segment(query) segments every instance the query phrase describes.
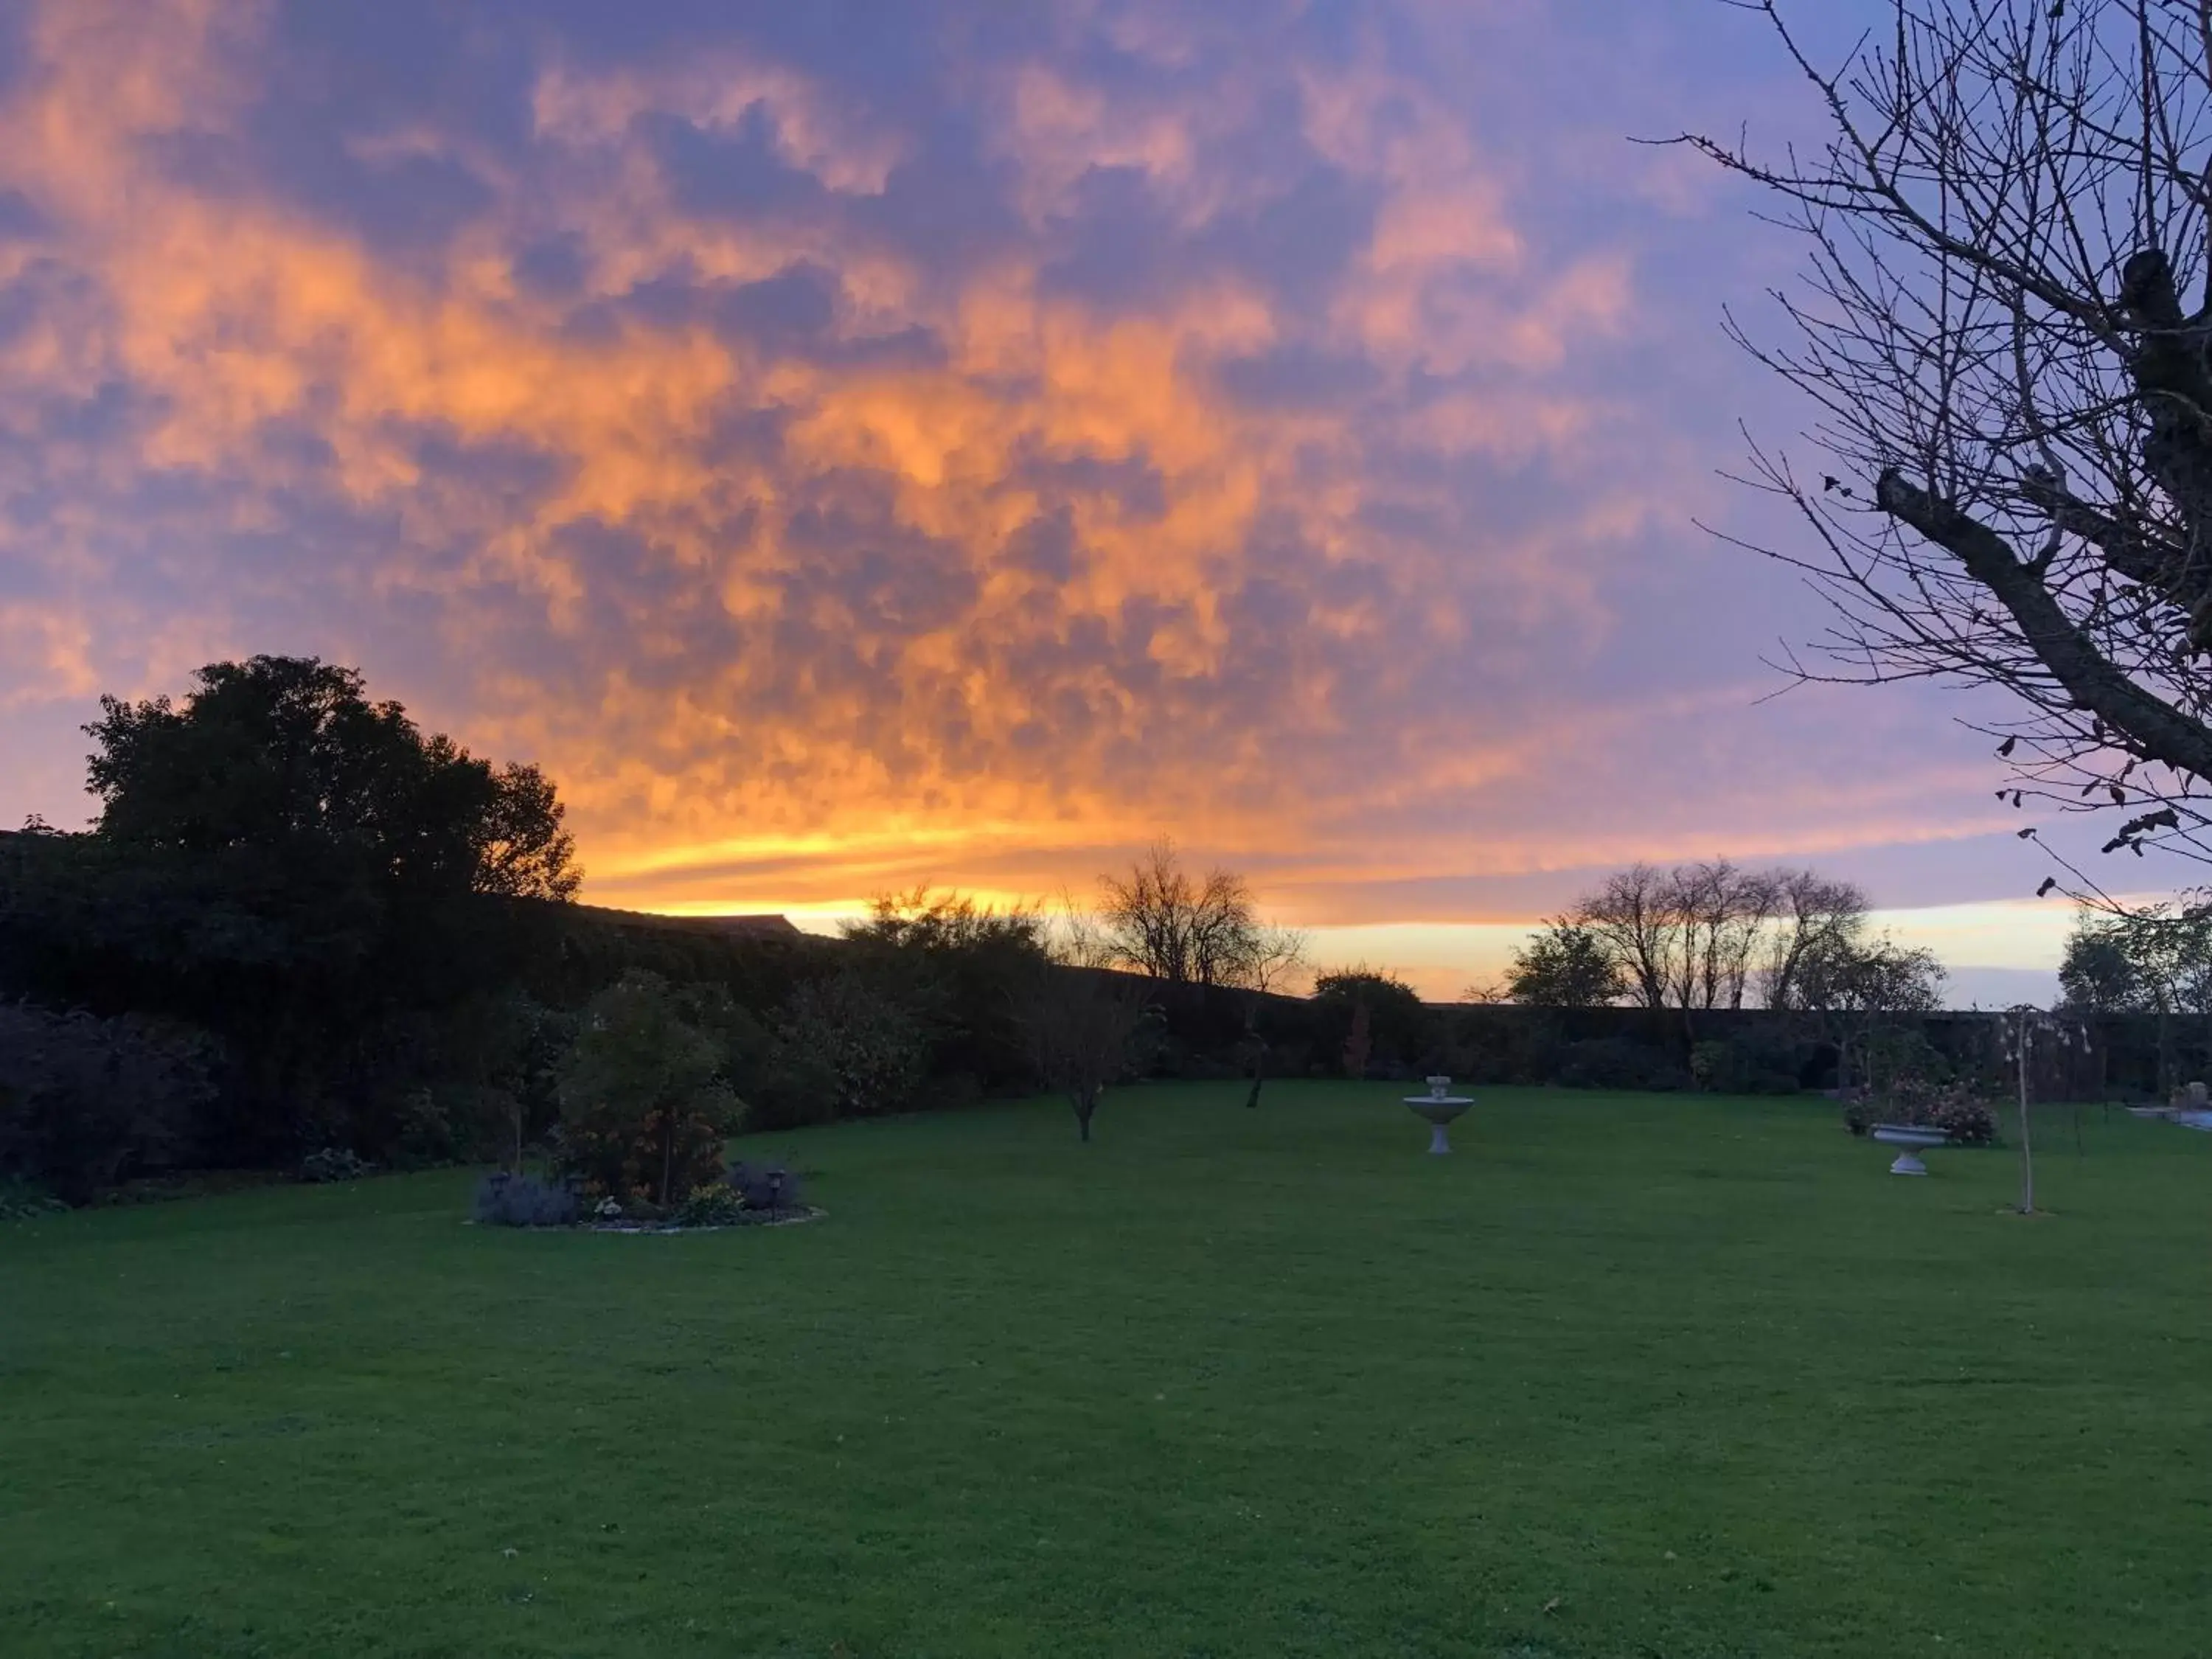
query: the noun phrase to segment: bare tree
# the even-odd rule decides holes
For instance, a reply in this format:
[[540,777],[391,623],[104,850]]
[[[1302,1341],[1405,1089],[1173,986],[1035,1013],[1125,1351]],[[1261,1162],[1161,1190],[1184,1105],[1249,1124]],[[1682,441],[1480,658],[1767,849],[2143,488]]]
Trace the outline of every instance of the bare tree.
[[1640,863],[1608,878],[1600,889],[1579,902],[1571,919],[1594,933],[1617,960],[1639,1001],[1654,1011],[1668,1007],[1680,927],[1673,876],[1650,865]]
[[1759,975],[1761,999],[1769,1008],[1786,1009],[1794,1006],[1800,975],[1808,957],[1838,943],[1856,938],[1864,927],[1869,902],[1866,893],[1852,883],[1824,878],[1809,869],[1774,872],[1776,915]]
[[1674,1000],[1681,1009],[1741,1008],[1753,958],[1778,901],[1778,881],[1771,873],[1742,870],[1724,859],[1681,868],[1674,872],[1673,894],[1680,924]]
[[1643,863],[1613,876],[1577,905],[1568,922],[1601,943],[1644,1006],[1685,1012],[1741,1007],[1767,925],[1783,904],[1783,878],[1774,872],[1747,871],[1723,860],[1662,871]]
[[1245,992],[1245,1048],[1250,1079],[1246,1107],[1255,1109],[1259,1105],[1271,1052],[1263,1016],[1267,998],[1283,994],[1309,966],[1307,934],[1272,923],[1256,927],[1242,975]]
[[1081,1141],[1089,1142],[1094,1113],[1106,1089],[1122,1076],[1127,1066],[1132,1039],[1152,1005],[1144,987],[1104,966],[1110,950],[1091,920],[1066,902],[1054,937],[1054,960],[1036,965],[1017,994],[1015,1015],[1032,1067],[1043,1085],[1065,1095],[1075,1114]]
[[1127,875],[1102,877],[1099,920],[1120,963],[1138,973],[1171,982],[1207,985],[1249,984],[1259,966],[1265,943],[1250,889],[1242,876],[1217,866],[1198,879],[1184,869],[1172,842],[1162,838],[1133,863]]
[[1793,548],[1762,550],[1804,572],[1833,605],[1832,629],[1785,665],[1800,679],[1870,684],[1923,679],[2002,690],[2016,712],[1982,729],[2012,768],[2002,797],[2051,800],[2070,811],[2129,809],[2106,851],[2156,845],[2212,858],[2204,801],[2212,768],[2212,329],[2206,224],[2212,210],[2212,5],[2194,0],[1906,0],[1836,70],[1817,64],[1778,0],[1742,0],[1765,19],[1826,110],[1831,136],[1815,152],[1761,159],[1745,146],[1691,135],[1681,140],[1768,191],[1808,250],[1804,281],[1778,299],[1783,343],[1762,343],[1730,317],[1730,333],[1815,405],[1813,468],[1755,446],[1750,481],[1793,507],[1807,533]]
[[1075,1114],[1081,1141],[1090,1141],[1092,1119],[1103,1093],[1125,1071],[1131,1040],[1149,1005],[1141,987],[1095,969],[1050,966],[1039,969],[1021,1005],[1018,1018],[1037,1076],[1047,1086],[1065,1094]]

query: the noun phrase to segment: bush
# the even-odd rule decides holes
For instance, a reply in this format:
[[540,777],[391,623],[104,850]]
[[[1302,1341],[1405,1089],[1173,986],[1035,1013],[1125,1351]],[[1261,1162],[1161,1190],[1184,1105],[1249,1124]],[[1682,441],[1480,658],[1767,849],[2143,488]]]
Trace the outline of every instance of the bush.
[[773,1212],[805,1208],[802,1184],[798,1176],[780,1165],[752,1166],[741,1160],[732,1164],[726,1177],[726,1187],[738,1195],[747,1209]]
[[1557,1081],[1567,1087],[1626,1091],[1674,1091],[1683,1087],[1688,1079],[1665,1053],[1616,1036],[1570,1042],[1562,1048]]
[[854,1116],[896,1112],[909,1103],[923,1077],[927,1056],[927,1036],[919,1021],[907,1010],[857,973],[846,971],[799,985],[787,999],[778,1028],[785,1049],[820,1057],[835,1080],[836,1115]]
[[742,1126],[748,1130],[771,1130],[809,1127],[830,1121],[838,1115],[842,1087],[838,1073],[827,1059],[797,1044],[776,1040],[745,1075],[742,1085],[745,1104]]
[[687,1193],[720,1175],[722,1140],[735,1128],[741,1106],[721,1078],[726,1058],[720,1044],[692,1019],[684,1001],[657,975],[634,972],[594,998],[561,1073],[562,1123],[558,1152],[563,1170],[594,1192],[628,1200],[652,1194],[664,1208],[672,1195]]
[[349,1149],[325,1147],[307,1155],[301,1162],[300,1174],[301,1180],[313,1184],[357,1180],[371,1172],[372,1166]]
[[1936,1101],[1930,1118],[1935,1126],[1944,1130],[1950,1141],[1959,1145],[1987,1146],[1995,1143],[1996,1127],[1994,1113],[1990,1104],[1960,1089],[1948,1091]]
[[1315,1048],[1326,1058],[1340,1061],[1346,1074],[1358,1076],[1405,1075],[1431,1048],[1431,1014],[1412,987],[1392,975],[1360,967],[1319,975],[1308,1005]]
[[0,1223],[34,1219],[46,1216],[66,1212],[69,1207],[45,1189],[33,1183],[17,1180],[0,1180]]
[[1799,1089],[1797,1056],[1794,1046],[1739,1035],[1724,1039],[1698,1042],[1692,1046],[1688,1063],[1692,1079],[1699,1090],[1728,1094],[1791,1094]]
[[161,1167],[185,1148],[194,1117],[215,1093],[209,1079],[211,1049],[202,1035],[129,1017],[101,1020],[83,1013],[59,1014],[22,1005],[0,1005],[0,1178],[38,1183],[69,1204],[83,1204],[131,1175]]
[[488,1176],[477,1185],[474,1203],[474,1218],[482,1224],[518,1227],[555,1227],[572,1225],[580,1218],[581,1206],[576,1193],[566,1184],[545,1182],[500,1171]]
[[672,1219],[682,1227],[703,1227],[737,1224],[744,1219],[745,1206],[738,1194],[726,1184],[716,1183],[698,1188],[674,1210]]
[[1863,1135],[1881,1122],[1941,1129],[1954,1145],[1985,1146],[1994,1144],[1996,1127],[1993,1109],[1961,1082],[1935,1084],[1922,1075],[1908,1073],[1895,1079],[1887,1093],[1879,1102],[1863,1098],[1846,1103],[1844,1125],[1853,1134]]

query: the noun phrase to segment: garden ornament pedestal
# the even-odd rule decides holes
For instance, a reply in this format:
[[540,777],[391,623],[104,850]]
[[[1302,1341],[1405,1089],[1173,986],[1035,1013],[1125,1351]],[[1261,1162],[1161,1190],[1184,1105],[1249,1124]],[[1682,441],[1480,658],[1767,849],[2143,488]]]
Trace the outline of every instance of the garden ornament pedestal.
[[1449,1095],[1450,1078],[1431,1077],[1429,1094],[1403,1097],[1405,1104],[1431,1124],[1431,1138],[1428,1151],[1431,1155],[1449,1154],[1451,1151],[1445,1127],[1465,1111],[1474,1103],[1471,1097]]
[[1917,1152],[1946,1144],[1948,1136],[1940,1129],[1927,1127],[1884,1124],[1875,1126],[1870,1133],[1875,1140],[1900,1149],[1889,1170],[1893,1175],[1925,1176],[1929,1173]]

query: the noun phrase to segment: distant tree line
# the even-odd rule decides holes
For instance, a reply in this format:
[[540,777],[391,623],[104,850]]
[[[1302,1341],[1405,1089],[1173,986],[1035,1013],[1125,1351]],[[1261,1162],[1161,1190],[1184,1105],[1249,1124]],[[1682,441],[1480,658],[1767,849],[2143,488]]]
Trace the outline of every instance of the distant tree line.
[[[881,897],[836,939],[741,937],[574,903],[580,875],[556,788],[535,767],[486,762],[368,694],[359,673],[312,659],[264,657],[203,668],[181,700],[103,701],[88,768],[99,815],[86,831],[0,834],[0,1182],[29,1179],[73,1200],[161,1171],[238,1167],[307,1170],[550,1158],[593,1189],[677,1204],[732,1133],[1050,1091],[1064,1096],[1085,1139],[1109,1089],[1134,1077],[1235,1079],[1255,1108],[1270,1076],[1468,1079],[1632,1087],[1790,1088],[1881,1065],[1896,1022],[1934,1004],[1934,962],[1870,933],[1857,890],[1802,872],[1746,872],[1725,864],[1622,872],[1534,937],[1514,961],[1511,1010],[1434,1006],[1389,971],[1360,965],[1311,970],[1303,935],[1266,921],[1242,875],[1191,868],[1163,841],[1080,899],[996,908],[928,887]],[[2127,933],[2126,977],[2099,980],[2106,1004],[2182,1008],[2196,985]]]

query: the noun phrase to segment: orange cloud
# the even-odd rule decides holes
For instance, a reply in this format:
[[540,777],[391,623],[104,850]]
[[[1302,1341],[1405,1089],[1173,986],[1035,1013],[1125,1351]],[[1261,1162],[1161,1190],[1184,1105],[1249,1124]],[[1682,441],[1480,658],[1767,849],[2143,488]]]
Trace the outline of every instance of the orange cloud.
[[[39,223],[0,247],[0,285],[27,318],[0,339],[13,397],[0,415],[0,554],[4,699],[171,686],[198,650],[312,649],[347,659],[478,747],[541,759],[562,782],[601,896],[642,905],[838,904],[925,876],[1030,891],[1088,873],[1162,828],[1255,866],[1319,916],[1393,882],[1691,848],[1918,835],[1943,779],[1809,805],[1699,754],[1680,795],[1650,764],[1656,735],[1747,702],[1741,680],[1637,638],[1653,615],[1695,627],[1702,600],[1652,588],[1620,599],[1711,489],[1686,435],[1620,368],[1655,306],[1630,248],[1545,216],[1524,161],[1485,141],[1463,96],[1373,43],[1302,42],[1290,11],[1267,47],[1177,7],[1040,7],[970,60],[873,80],[735,17],[725,36],[597,50],[567,40],[557,5],[503,75],[442,104],[405,76],[371,95],[356,53],[300,59],[323,20],[273,4],[50,0],[34,11],[27,71],[0,94],[0,182]],[[464,80],[479,41],[408,42]],[[1640,652],[1668,681],[1656,694],[1605,682]]]

